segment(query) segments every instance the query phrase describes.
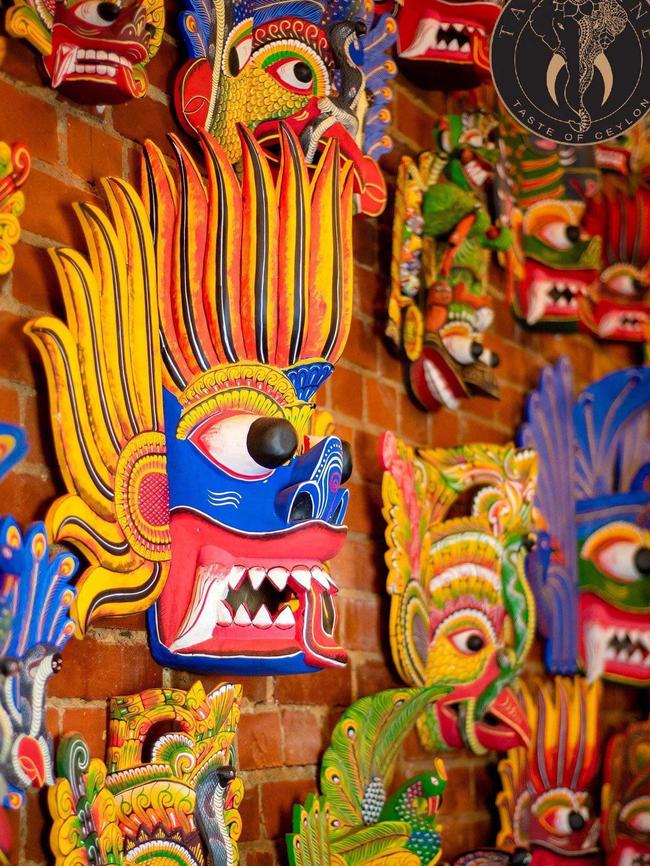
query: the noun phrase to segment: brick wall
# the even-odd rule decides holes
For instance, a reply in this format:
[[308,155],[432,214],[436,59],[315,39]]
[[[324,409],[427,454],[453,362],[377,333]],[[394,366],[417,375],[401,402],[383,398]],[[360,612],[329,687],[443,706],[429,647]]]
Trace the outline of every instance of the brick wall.
[[[356,221],[356,291],[352,332],[345,355],[325,390],[325,402],[334,414],[340,433],[353,443],[355,470],[350,484],[349,537],[332,570],[339,584],[340,639],[351,655],[346,670],[305,676],[246,679],[238,748],[244,784],[242,866],[266,866],[284,862],[284,834],[290,827],[291,806],[315,788],[318,759],[343,708],[363,695],[399,684],[389,654],[377,439],[389,427],[416,444],[447,445],[475,441],[507,442],[521,419],[523,402],[544,364],[567,352],[573,361],[579,386],[633,360],[628,348],[599,346],[584,336],[529,335],[515,325],[499,289],[495,289],[496,327],[490,343],[500,355],[501,402],[477,398],[464,404],[461,412],[427,415],[414,408],[403,389],[401,365],[388,353],[382,340],[382,318],[389,270],[391,207],[378,222]],[[29,456],[2,485],[2,511],[13,512],[23,524],[43,516],[54,496],[63,491],[51,443],[45,384],[41,365],[21,332],[25,320],[41,312],[61,313],[61,301],[46,250],[51,244],[82,244],[70,205],[76,200],[97,200],[97,178],[111,173],[136,179],[140,143],[148,136],[161,145],[168,130],[179,131],[167,98],[179,60],[173,11],[170,2],[168,34],[149,69],[151,85],[147,98],[101,111],[72,104],[41,83],[32,51],[23,43],[11,39],[0,75],[0,140],[23,140],[30,148],[35,165],[26,187],[27,206],[13,274],[0,281],[0,418],[26,426],[30,442]],[[148,654],[143,617],[99,623],[82,643],[72,639],[64,653],[64,671],[50,682],[49,726],[55,737],[66,731],[81,730],[95,755],[104,755],[106,696],[161,685],[190,686],[189,675],[159,668]],[[495,756],[479,758],[456,752],[447,758],[450,781],[443,811],[445,850],[448,857],[467,847],[494,841]],[[437,113],[454,106],[440,94],[428,94],[398,80],[394,102],[395,151],[384,161],[390,184],[401,153],[415,152],[430,145],[430,129]],[[43,792],[31,795],[21,816],[13,816],[16,837],[15,864],[46,863],[48,825]],[[625,714],[641,716],[640,695],[629,689],[607,687],[608,723],[620,726]],[[414,735],[406,744],[400,779],[427,767]],[[527,668],[527,676],[540,670],[539,648]],[[217,681],[204,678],[206,688]]]

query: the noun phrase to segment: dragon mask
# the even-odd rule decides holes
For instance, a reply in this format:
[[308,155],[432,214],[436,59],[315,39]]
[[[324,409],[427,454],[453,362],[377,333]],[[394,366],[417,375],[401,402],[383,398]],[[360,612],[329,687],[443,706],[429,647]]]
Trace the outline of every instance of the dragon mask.
[[[531,450],[516,450],[513,446],[469,445],[455,449],[415,450],[387,432],[381,442],[381,460],[385,470],[382,487],[387,541],[388,591],[391,597],[390,636],[393,659],[404,681],[413,686],[440,685],[450,690],[418,719],[418,733],[427,751],[467,747],[479,754],[489,749],[504,750],[528,741],[528,722],[511,687],[532,644],[535,617],[531,593],[524,576],[524,563],[536,477],[536,458]],[[462,492],[476,487],[469,518],[444,519]]]
[[77,210],[89,247],[90,261],[71,249],[53,251],[68,313],[68,326],[53,318],[36,319],[27,329],[41,351],[48,373],[56,447],[69,493],[54,504],[48,517],[55,537],[78,544],[93,564],[81,575],[74,613],[80,635],[96,616],[145,610],[159,597],[149,616],[151,650],[159,663],[193,669],[265,673],[301,672],[345,664],[346,654],[334,641],[336,587],[325,565],[342,546],[348,493],[342,486],[351,471],[349,448],[327,430],[314,429],[314,394],[332,371],[349,335],[352,297],[352,166],[341,161],[337,141],[330,140],[311,179],[296,135],[283,126],[278,177],[250,132],[240,129],[244,174],[239,182],[223,149],[209,135],[202,138],[207,180],[177,139],[171,138],[179,176],[173,178],[160,151],[151,143],[145,148],[144,204],[127,183],[114,178],[104,182],[111,218],[95,207],[81,204]]
[[190,58],[178,74],[175,97],[179,120],[192,135],[204,129],[217,139],[233,163],[241,159],[241,145],[235,129],[240,122],[250,129],[268,153],[277,153],[280,122],[287,124],[298,137],[308,163],[313,163],[328,140],[336,139],[345,158],[353,164],[355,200],[360,211],[373,216],[382,212],[386,199],[386,186],[376,160],[392,147],[386,131],[391,118],[386,106],[391,99],[390,80],[396,72],[394,63],[386,56],[395,39],[395,23],[389,15],[375,15],[373,0],[345,0],[339,4],[314,0],[298,3],[282,0],[238,2],[231,0],[186,0],[186,11],[180,14],[180,26]]

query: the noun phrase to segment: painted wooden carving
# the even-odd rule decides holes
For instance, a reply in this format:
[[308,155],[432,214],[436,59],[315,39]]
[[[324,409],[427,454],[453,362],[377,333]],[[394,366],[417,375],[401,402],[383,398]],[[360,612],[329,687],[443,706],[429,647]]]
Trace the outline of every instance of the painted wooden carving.
[[148,83],[145,66],[156,54],[162,40],[164,25],[164,5],[162,0],[135,0],[129,4],[110,0],[14,0],[6,15],[6,29],[12,36],[25,39],[42,55],[41,66],[52,87],[78,102],[90,104],[113,104],[146,94]]
[[470,2],[455,2],[451,0],[404,0],[397,17],[397,54],[401,71],[421,87],[435,89],[451,88],[456,90],[473,87],[490,80],[489,46],[491,35],[501,8],[499,3],[488,0],[474,0]]
[[399,167],[393,240],[393,253],[387,334],[407,360],[411,390],[420,405],[431,412],[442,406],[456,411],[462,398],[477,393],[497,398],[499,389],[493,372],[499,357],[482,343],[493,317],[487,282],[491,251],[508,249],[511,239],[510,232],[491,223],[484,192],[493,174],[497,153],[492,137],[496,121],[483,114],[449,115],[441,119],[436,130],[436,151],[422,153],[417,164],[406,156]]
[[294,132],[282,127],[279,175],[274,181],[270,163],[251,134],[242,127],[243,177],[239,182],[222,147],[206,135],[202,140],[208,181],[177,139],[171,139],[180,178],[174,181],[160,151],[150,143],[146,148],[145,192],[148,212],[128,184],[115,178],[104,183],[112,217],[87,204],[77,209],[90,251],[89,262],[72,249],[53,252],[68,309],[69,326],[48,316],[27,327],[40,349],[48,371],[55,440],[69,493],[53,505],[49,517],[54,537],[78,544],[93,563],[80,577],[75,615],[80,635],[99,614],[119,614],[148,608],[166,585],[149,619],[151,649],[159,663],[190,669],[252,673],[295,673],[344,664],[347,656],[334,640],[336,587],[325,565],[343,545],[348,493],[342,486],[351,472],[349,448],[333,435],[309,437],[314,394],[332,371],[349,335],[352,297],[352,171],[341,167],[336,139],[328,142],[310,185],[304,156]]
[[507,270],[515,316],[531,327],[556,331],[576,330],[578,324],[580,304],[597,280],[600,264],[601,238],[590,235],[584,224],[585,206],[583,196],[595,184],[596,171],[590,162],[590,148],[562,148],[554,143],[527,133],[510,118],[503,117],[500,126],[502,158],[498,167],[498,208],[505,223],[514,227],[516,238],[512,254],[507,259]]
[[[528,723],[512,687],[532,643],[535,617],[532,595],[525,578],[524,565],[536,479],[536,460],[534,452],[509,446],[467,445],[455,449],[415,450],[387,432],[381,442],[381,460],[385,470],[382,488],[387,541],[388,591],[391,597],[390,636],[393,659],[405,683],[420,687],[437,684],[450,690],[422,714],[417,726],[422,745],[430,751],[466,747],[479,754],[489,749],[505,750],[528,741]],[[473,497],[471,516],[445,520],[449,510],[464,492],[479,486]]]
[[[61,669],[61,651],[73,633],[73,624],[67,613],[75,594],[69,583],[76,569],[76,558],[64,553],[51,556],[44,524],[35,522],[24,535],[15,520],[9,516],[0,518],[0,718],[0,805],[7,809],[18,809],[23,804],[26,790],[31,787],[39,788],[53,782],[52,765],[52,744],[46,725],[47,684],[50,678]],[[28,449],[22,429],[7,424],[0,424],[0,478],[23,457]],[[9,849],[11,842],[8,824],[0,811],[0,862]]]
[[291,866],[369,866],[389,863],[394,866],[433,866],[441,856],[440,835],[436,817],[446,783],[444,765],[440,759],[434,759],[432,770],[408,781],[390,796],[389,791],[401,745],[425,707],[445,690],[433,687],[424,689],[389,690],[361,699],[346,710],[334,729],[331,743],[323,758],[320,776],[321,796],[310,795],[303,806],[295,806],[293,833],[287,835],[287,844]]
[[587,199],[584,225],[588,232],[601,238],[601,272],[597,286],[581,306],[581,324],[601,339],[645,343],[650,341],[650,236],[647,229],[650,219],[650,195],[648,166],[633,164],[632,147],[640,156],[644,151],[643,138],[650,139],[650,128],[641,124],[626,138],[596,148],[596,161],[602,173],[599,191]]
[[650,368],[633,368],[617,371],[590,385],[574,400],[572,369],[565,358],[554,367],[543,370],[539,387],[529,400],[528,419],[521,432],[521,444],[535,448],[539,454],[538,513],[538,544],[527,560],[528,575],[536,596],[541,630],[547,640],[546,663],[551,671],[567,672],[583,666],[590,682],[601,676],[630,684],[647,685],[650,680],[650,525],[648,519],[650,469],[647,428],[647,410],[650,405]]
[[392,146],[387,132],[389,123],[390,82],[396,71],[394,62],[387,56],[396,36],[395,21],[387,14],[375,14],[374,0],[343,0],[337,3],[315,0],[297,3],[286,0],[239,2],[235,0],[185,0],[186,11],[180,15],[180,26],[190,58],[178,75],[175,95],[178,118],[189,133],[206,130],[218,140],[233,163],[242,158],[237,123],[247,126],[269,153],[277,151],[280,123],[286,123],[297,135],[309,164],[314,163],[328,140],[337,139],[343,156],[353,164],[355,199],[358,209],[369,215],[378,215],[386,204],[386,186],[376,160]]
[[650,721],[631,724],[624,732],[614,735],[608,743],[605,760],[601,801],[601,837],[606,866],[643,866],[650,858]]
[[235,866],[239,862],[238,841],[241,831],[241,818],[238,810],[244,787],[235,774],[235,740],[242,687],[224,683],[207,694],[199,682],[187,692],[177,689],[152,689],[136,695],[111,699],[107,763],[90,757],[87,745],[78,733],[64,737],[57,755],[57,781],[49,792],[49,806],[54,822],[50,838],[56,866],[67,866],[71,863],[124,866],[147,863],[151,866]]
[[503,789],[496,799],[501,822],[497,845],[511,851],[522,847],[531,853],[531,866],[549,866],[553,864],[595,866],[599,863],[598,839],[600,826],[598,816],[593,807],[593,786],[600,759],[599,709],[601,688],[599,683],[588,685],[584,679],[558,678],[551,684],[540,684],[533,697],[525,690],[526,713],[531,726],[532,735],[529,747],[511,750],[498,766]]
[[17,143],[10,146],[4,142],[0,142],[0,277],[12,269],[14,261],[14,252],[13,248],[19,239],[21,230],[19,220],[24,211],[25,205],[24,193],[19,189],[26,181],[31,168],[31,158],[28,150],[24,145]]

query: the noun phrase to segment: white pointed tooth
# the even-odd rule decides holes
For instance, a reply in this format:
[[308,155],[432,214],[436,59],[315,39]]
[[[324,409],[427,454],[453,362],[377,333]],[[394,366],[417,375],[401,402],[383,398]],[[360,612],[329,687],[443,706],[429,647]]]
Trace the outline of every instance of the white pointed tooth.
[[329,576],[327,574],[321,566],[316,566],[311,568],[311,576],[319,585],[325,589],[328,589],[330,584]]
[[532,326],[538,322],[544,314],[547,301],[547,296],[546,289],[543,283],[539,282],[534,282],[531,288],[532,297],[529,306],[526,318],[527,324]]
[[630,638],[634,644],[640,640],[640,632],[636,629],[631,629],[628,633]]
[[268,570],[268,578],[280,592],[285,589],[290,572],[285,567],[277,566]]
[[449,28],[450,26],[450,23],[444,22],[440,22],[439,28],[446,32]]
[[252,622],[255,627],[263,629],[269,628],[273,623],[269,612],[266,606],[262,605],[258,610]]
[[629,658],[628,661],[633,664],[641,664],[643,660],[643,654],[640,649],[636,649]]
[[250,568],[248,572],[250,582],[253,587],[253,589],[258,590],[265,578],[267,573],[265,568],[257,566],[256,567]]
[[646,667],[650,668],[650,654],[648,655],[647,655],[643,662],[643,666]]
[[622,642],[625,641],[626,637],[627,637],[627,633],[626,629],[616,629],[618,630],[614,630],[614,632],[618,640]]
[[312,575],[310,569],[305,566],[297,566],[293,568],[291,573],[294,580],[304,589],[308,590],[311,586]]
[[241,604],[236,611],[234,619],[234,623],[241,626],[247,626],[251,624],[251,618],[248,610],[244,604]]
[[274,625],[279,628],[289,628],[295,626],[295,619],[293,611],[290,606],[285,606],[279,613],[274,621]]
[[461,46],[460,50],[464,53],[470,53],[470,45],[469,43],[465,43],[465,44]]
[[459,44],[457,39],[453,39],[449,44],[449,50],[452,51],[458,51],[459,49]]
[[230,589],[234,590],[238,589],[242,582],[243,578],[246,573],[246,567],[237,565],[232,567],[228,576],[228,584]]
[[233,617],[230,609],[228,605],[222,601],[217,603],[216,616],[217,624],[223,626],[230,626],[233,622]]
[[217,620],[215,611],[225,598],[228,590],[225,568],[215,565],[202,567],[197,570],[193,596],[176,639],[169,648],[174,652],[197,644],[209,639],[212,635]]
[[473,33],[475,29],[473,26],[467,25],[466,24],[465,28],[469,34]]
[[587,679],[590,684],[598,679],[604,671],[605,665],[605,658],[608,640],[608,636],[609,630],[602,627],[596,623],[589,623],[586,628],[585,635],[585,642],[587,669]]

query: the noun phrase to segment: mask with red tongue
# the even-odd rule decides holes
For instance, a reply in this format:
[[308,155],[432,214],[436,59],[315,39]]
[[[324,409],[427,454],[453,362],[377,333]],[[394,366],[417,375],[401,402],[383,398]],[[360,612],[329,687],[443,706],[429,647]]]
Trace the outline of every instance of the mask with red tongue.
[[[381,459],[385,470],[382,488],[390,547],[386,555],[389,572],[387,588],[391,596],[390,638],[393,657],[402,677],[410,685],[438,685],[450,690],[417,721],[421,742],[429,751],[466,747],[479,754],[493,748],[502,750],[528,743],[528,724],[512,686],[532,642],[534,618],[523,568],[536,476],[536,459],[534,453],[509,446],[466,445],[455,449],[415,450],[388,432],[382,439]],[[458,497],[468,489],[476,487],[470,517],[445,519]]]
[[383,210],[386,200],[386,187],[376,160],[392,146],[387,133],[390,117],[387,106],[391,98],[390,82],[396,70],[388,55],[397,31],[392,17],[375,11],[373,3],[350,0],[335,4],[312,0],[300,4],[279,0],[243,4],[229,0],[222,3],[222,16],[215,15],[212,5],[199,0],[186,0],[186,11],[180,15],[180,25],[190,58],[177,77],[175,100],[179,120],[188,132],[208,131],[219,141],[234,164],[242,157],[235,126],[241,122],[251,130],[270,156],[278,154],[280,121],[286,123],[297,135],[309,164],[313,166],[326,141],[337,138],[342,158],[353,162],[355,205],[358,211],[375,217]]
[[[164,25],[164,7],[161,0],[58,0],[48,3],[21,3],[10,10],[7,17],[7,29],[14,35],[27,37],[43,54],[43,66],[53,87],[78,102],[89,104],[112,104],[143,96],[147,92],[148,80],[144,67],[155,55],[161,42]],[[29,10],[31,26],[26,28],[24,20]]]

